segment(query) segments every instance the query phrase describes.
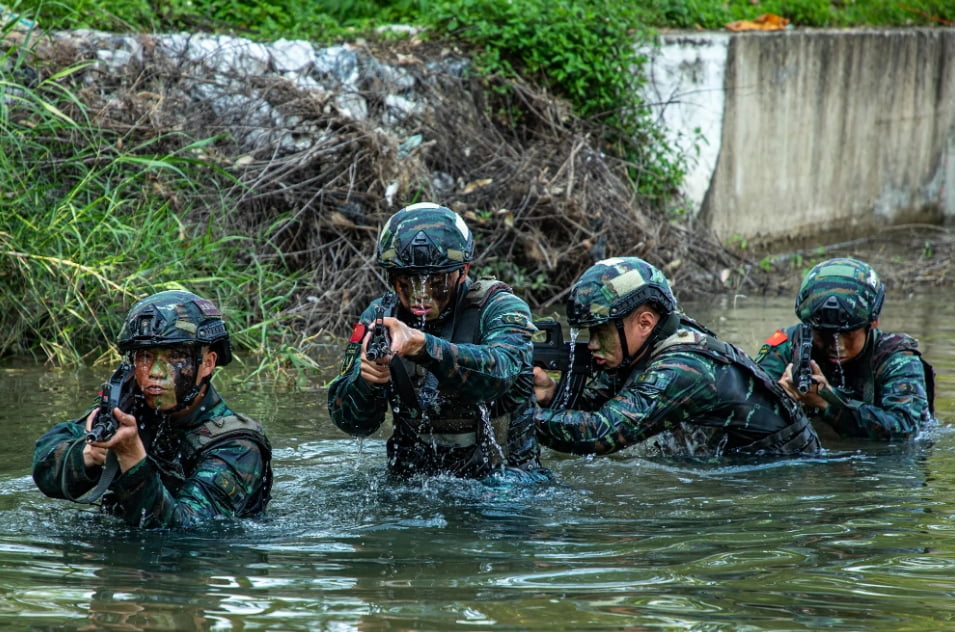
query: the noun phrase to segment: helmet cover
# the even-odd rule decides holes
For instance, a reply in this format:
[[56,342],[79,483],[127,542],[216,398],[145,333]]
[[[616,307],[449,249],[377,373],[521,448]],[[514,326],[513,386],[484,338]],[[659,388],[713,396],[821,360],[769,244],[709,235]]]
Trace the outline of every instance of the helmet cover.
[[807,272],[803,279],[795,301],[795,312],[800,321],[817,329],[848,331],[866,326],[878,319],[885,297],[884,286],[871,266],[861,261],[850,258],[833,258],[816,265]]
[[120,351],[124,353],[131,350],[163,346],[186,345],[207,345],[217,353],[217,366],[225,366],[232,359],[230,339],[220,311],[213,303],[190,292],[179,290],[169,290],[154,294],[138,301],[128,312],[117,341]]
[[582,328],[595,326],[624,317],[643,304],[650,304],[664,316],[676,310],[677,302],[663,273],[642,259],[635,257],[619,257],[600,261],[584,272],[572,287],[567,303],[567,318],[571,326]]
[[427,274],[453,271],[471,262],[474,246],[472,233],[464,221],[458,214],[444,206],[426,202],[407,206],[396,213],[382,226],[377,245],[377,264],[386,269],[414,274]]

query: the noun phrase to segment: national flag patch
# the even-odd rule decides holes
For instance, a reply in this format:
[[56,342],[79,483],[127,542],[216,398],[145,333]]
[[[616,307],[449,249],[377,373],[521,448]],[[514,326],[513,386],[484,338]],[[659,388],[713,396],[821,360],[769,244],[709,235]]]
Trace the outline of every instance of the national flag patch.
[[788,340],[788,337],[784,331],[778,328],[765,342],[771,346],[776,346]]
[[367,328],[364,324],[359,322],[354,327],[351,335],[348,341],[349,343],[360,342],[362,341],[367,330]]

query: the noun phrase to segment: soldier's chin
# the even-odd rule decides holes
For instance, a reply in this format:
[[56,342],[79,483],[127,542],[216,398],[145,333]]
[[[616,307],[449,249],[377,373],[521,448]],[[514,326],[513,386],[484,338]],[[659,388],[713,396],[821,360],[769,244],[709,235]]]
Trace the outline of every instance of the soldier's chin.
[[176,405],[176,401],[170,401],[170,398],[166,397],[157,397],[148,395],[144,397],[147,408],[160,411],[167,411],[173,409]]

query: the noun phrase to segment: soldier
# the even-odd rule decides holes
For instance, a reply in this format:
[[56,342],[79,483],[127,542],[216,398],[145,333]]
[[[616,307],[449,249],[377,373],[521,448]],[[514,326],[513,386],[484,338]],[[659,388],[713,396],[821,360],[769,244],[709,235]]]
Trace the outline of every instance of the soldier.
[[812,329],[811,384],[804,394],[797,389],[793,374],[793,338],[799,325],[776,331],[759,350],[756,360],[806,411],[820,432],[832,431],[842,437],[894,440],[912,438],[932,417],[934,371],[921,357],[916,340],[907,335],[880,331],[878,321],[885,297],[884,286],[871,266],[853,258],[834,258],[815,265],[803,278],[795,303],[795,312],[800,321]]
[[[532,337],[535,329],[528,306],[502,283],[491,280],[474,281],[468,277],[474,246],[471,232],[461,217],[446,207],[431,203],[418,203],[399,210],[383,225],[377,245],[377,264],[387,271],[392,291],[373,301],[361,316],[346,347],[340,373],[329,386],[328,405],[332,421],[345,432],[358,436],[372,435],[382,424],[387,410],[392,410],[393,428],[387,446],[389,471],[400,478],[420,474],[446,474],[477,479],[500,470],[540,471],[539,450],[532,423],[515,424],[514,412],[524,409],[533,396]],[[387,332],[387,342],[381,350],[372,335],[375,329]],[[369,358],[369,344],[376,350]]]
[[[532,412],[541,442],[556,450],[577,454],[607,454],[654,437],[648,444],[664,454],[676,456],[784,456],[816,453],[820,442],[804,415],[783,390],[740,349],[717,338],[714,334],[680,312],[665,275],[640,258],[626,257],[603,260],[591,267],[573,284],[567,305],[567,319],[573,328],[589,328],[589,346],[599,371],[585,388],[573,410],[538,409]],[[535,367],[535,391],[544,406],[555,398],[556,385],[547,373]]]
[[117,341],[130,375],[128,392],[121,406],[111,410],[118,425],[111,437],[91,433],[98,406],[76,421],[59,423],[38,439],[33,456],[33,477],[40,490],[48,496],[89,503],[102,499],[102,508],[132,525],[145,528],[190,526],[215,517],[245,517],[261,513],[269,501],[272,478],[270,445],[259,423],[230,409],[210,382],[215,367],[227,365],[232,357],[230,340],[220,312],[213,303],[186,291],[164,291],[140,300],[129,311]]

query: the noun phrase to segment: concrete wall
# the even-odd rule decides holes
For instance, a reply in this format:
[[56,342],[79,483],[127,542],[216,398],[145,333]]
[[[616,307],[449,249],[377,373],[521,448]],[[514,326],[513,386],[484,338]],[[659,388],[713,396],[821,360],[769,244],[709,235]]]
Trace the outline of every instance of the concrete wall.
[[955,222],[955,29],[895,29],[891,30],[799,30],[768,33],[671,34],[663,36],[650,65],[650,94],[673,140],[687,155],[690,167],[684,191],[692,207],[724,242],[741,236],[752,244],[773,244],[792,237],[803,242],[829,243],[872,232],[887,225],[917,222],[940,224]]

